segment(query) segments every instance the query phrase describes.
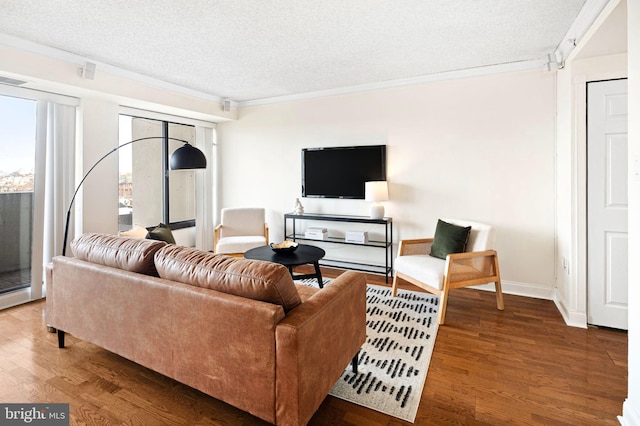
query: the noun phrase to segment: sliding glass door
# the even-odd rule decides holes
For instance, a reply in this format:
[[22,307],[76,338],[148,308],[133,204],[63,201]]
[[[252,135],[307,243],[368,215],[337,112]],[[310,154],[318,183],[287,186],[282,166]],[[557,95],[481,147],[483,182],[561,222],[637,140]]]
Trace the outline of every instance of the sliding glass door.
[[75,159],[77,99],[54,94],[6,85],[0,85],[0,309],[42,298],[46,292],[43,278],[44,268],[62,249],[62,231],[65,214],[74,186],[75,178]]
[[5,96],[0,96],[0,253],[0,294],[7,293],[30,287],[31,283],[33,228],[36,135],[36,101]]

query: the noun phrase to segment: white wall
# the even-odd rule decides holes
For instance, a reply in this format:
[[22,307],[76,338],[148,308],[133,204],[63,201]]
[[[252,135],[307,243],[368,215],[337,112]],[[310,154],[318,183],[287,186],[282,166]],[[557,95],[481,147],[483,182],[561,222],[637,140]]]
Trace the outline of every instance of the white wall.
[[[81,197],[77,202],[82,208],[82,220],[78,232],[100,232],[116,234],[118,230],[118,187],[112,183],[118,181],[118,155],[112,155],[97,167],[86,180],[82,188]],[[85,142],[81,145],[82,173],[86,173],[95,162],[109,151],[118,145],[118,121],[119,105],[111,101],[97,97],[87,97],[82,98],[80,109],[82,140]]]
[[[505,74],[441,82],[355,94],[253,107],[241,110],[237,121],[218,125],[221,184],[221,206],[259,205],[267,208],[272,241],[283,240],[282,215],[292,210],[295,199],[300,196],[300,149],[306,147],[375,144],[386,144],[388,148],[388,178],[390,185],[390,201],[385,203],[386,215],[393,216],[397,238],[412,238],[432,235],[439,217],[461,217],[494,224],[497,229],[497,248],[507,291],[550,297],[554,283],[554,74],[535,71]],[[369,203],[359,200],[332,200],[303,198],[302,202],[307,212],[368,215]]]
[[640,285],[640,263],[636,261],[640,256],[640,220],[636,220],[640,215],[640,182],[635,174],[638,170],[637,160],[640,156],[640,2],[632,0],[627,3],[628,11],[628,23],[629,103],[629,169],[630,173],[629,188],[629,260],[629,291],[628,372],[628,398],[623,405],[623,424],[631,426],[640,426]]

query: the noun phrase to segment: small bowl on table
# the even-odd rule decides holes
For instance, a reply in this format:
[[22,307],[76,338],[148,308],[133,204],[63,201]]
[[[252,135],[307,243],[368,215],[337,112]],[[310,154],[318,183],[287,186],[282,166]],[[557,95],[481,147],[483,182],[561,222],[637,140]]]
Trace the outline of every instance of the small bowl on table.
[[296,242],[287,240],[280,243],[270,243],[270,247],[274,252],[283,254],[286,253],[291,253],[295,251],[298,247],[299,244]]

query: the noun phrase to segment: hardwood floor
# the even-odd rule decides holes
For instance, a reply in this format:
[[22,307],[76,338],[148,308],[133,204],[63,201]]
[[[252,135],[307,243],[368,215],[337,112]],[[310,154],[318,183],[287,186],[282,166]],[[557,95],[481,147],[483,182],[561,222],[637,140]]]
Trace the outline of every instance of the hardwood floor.
[[[496,311],[494,294],[470,289],[451,291],[446,325],[440,327],[415,424],[422,425],[615,425],[627,392],[627,336],[625,332],[598,328],[580,329],[567,327],[551,301],[505,295],[505,312]],[[260,425],[265,423],[228,405],[84,341],[68,336],[66,349],[58,350],[56,336],[47,332],[43,318],[44,302],[40,301],[0,311],[0,402],[70,402],[71,425]],[[404,425],[409,423],[328,396],[312,419],[309,425]],[[368,282],[384,285],[384,279],[372,274]],[[334,271],[325,271],[325,276],[332,276]]]

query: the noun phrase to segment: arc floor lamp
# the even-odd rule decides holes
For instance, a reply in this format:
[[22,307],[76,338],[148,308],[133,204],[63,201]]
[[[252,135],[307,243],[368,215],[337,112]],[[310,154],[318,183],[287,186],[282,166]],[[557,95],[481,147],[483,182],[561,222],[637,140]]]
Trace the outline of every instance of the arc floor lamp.
[[201,151],[193,146],[188,142],[184,140],[170,137],[157,136],[136,139],[122,144],[108,152],[95,163],[85,174],[76,188],[67,210],[63,241],[62,256],[65,256],[66,252],[67,243],[70,220],[71,212],[77,193],[88,176],[95,168],[99,164],[105,159],[118,150],[123,147],[140,141],[154,139],[160,139],[164,141],[171,140],[183,142],[183,146],[175,150],[171,156],[169,165],[171,170],[200,169],[206,168],[206,157]]

